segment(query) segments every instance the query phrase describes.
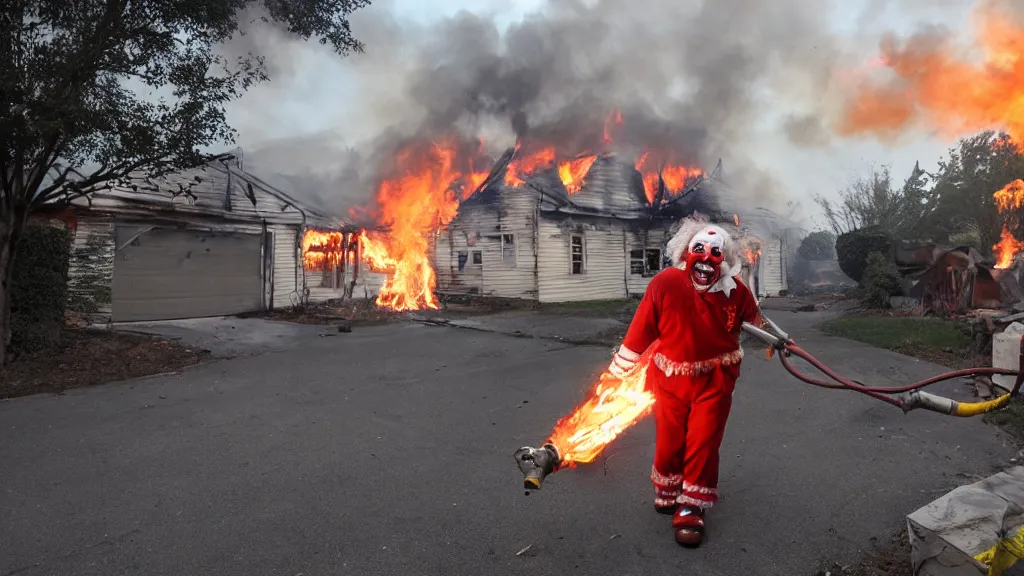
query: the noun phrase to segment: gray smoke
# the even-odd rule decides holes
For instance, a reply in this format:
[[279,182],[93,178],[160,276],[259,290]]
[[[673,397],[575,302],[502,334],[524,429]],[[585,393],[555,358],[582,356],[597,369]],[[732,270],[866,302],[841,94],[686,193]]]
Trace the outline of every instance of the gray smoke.
[[[457,130],[471,147],[480,135],[494,157],[518,138],[554,144],[565,156],[591,149],[601,141],[603,122],[611,108],[621,109],[624,122],[614,144],[623,156],[651,147],[665,151],[677,161],[711,169],[722,157],[728,185],[765,207],[784,206],[789,198],[781,176],[756,160],[773,141],[808,147],[828,146],[831,138],[823,120],[831,99],[833,71],[849,63],[850,41],[831,36],[827,14],[840,0],[652,0],[554,0],[503,31],[487,11],[461,12],[431,27],[401,20],[386,2],[355,13],[351,28],[367,49],[343,61],[359,103],[342,102],[322,135],[277,142],[257,125],[240,125],[248,141],[266,140],[260,147],[246,151],[247,168],[273,173],[290,182],[295,192],[337,208],[371,200],[382,162],[403,142]],[[255,50],[266,55],[273,82],[246,109],[272,108],[293,94],[296,63],[326,50],[293,40],[277,28],[256,26],[259,31],[225,47],[228,52]],[[862,58],[878,37],[863,33],[857,37]],[[924,0],[901,0],[909,10]]]

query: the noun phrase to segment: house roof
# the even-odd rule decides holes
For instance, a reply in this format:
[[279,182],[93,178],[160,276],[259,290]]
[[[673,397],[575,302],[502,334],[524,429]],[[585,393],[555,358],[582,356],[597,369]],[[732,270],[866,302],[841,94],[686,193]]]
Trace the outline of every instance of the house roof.
[[[680,218],[698,211],[714,217],[721,211],[717,199],[712,195],[704,193],[713,181],[720,177],[721,162],[712,174],[691,184],[687,189],[654,207],[647,199],[640,173],[630,164],[609,153],[598,157],[590,169],[580,190],[573,194],[569,194],[559,177],[554,167],[532,173],[521,186],[532,190],[540,196],[539,208],[542,212],[623,219]],[[488,205],[496,203],[502,191],[511,188],[504,183],[505,172],[516,151],[510,147],[496,162],[488,177],[472,195],[462,202],[460,206]]]
[[92,192],[71,202],[72,207],[104,212],[185,217],[211,217],[240,222],[265,222],[291,224],[302,224],[328,229],[348,229],[354,227],[340,218],[333,217],[298,200],[243,169],[241,165],[242,154],[240,148],[230,153],[218,156],[201,167],[182,170],[155,178],[140,170],[121,180],[107,182],[93,187]]

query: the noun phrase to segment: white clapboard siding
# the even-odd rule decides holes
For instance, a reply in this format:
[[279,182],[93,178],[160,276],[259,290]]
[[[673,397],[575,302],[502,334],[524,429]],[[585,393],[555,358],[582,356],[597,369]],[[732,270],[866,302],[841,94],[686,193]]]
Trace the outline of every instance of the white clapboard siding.
[[767,238],[762,250],[761,263],[759,269],[760,287],[764,296],[777,296],[785,288],[782,261],[781,241],[777,238]]
[[570,241],[571,230],[560,228],[557,223],[547,218],[541,217],[538,222],[538,264],[539,298],[540,302],[561,302],[625,298],[624,240],[622,227],[616,222],[602,221],[595,226],[584,226],[585,250],[585,273],[576,275],[571,274]]
[[[536,195],[527,188],[511,188],[505,187],[500,194],[496,238],[485,237],[483,244],[483,294],[491,296],[513,298],[535,299],[537,292],[537,281],[535,271],[536,260],[534,249],[536,202]],[[514,258],[510,263],[503,258],[503,248],[501,235],[513,235]]]
[[[536,265],[534,240],[537,196],[535,191],[526,187],[517,188],[503,187],[497,194],[496,202],[462,206],[457,217],[440,233],[435,250],[435,270],[438,276],[438,292],[458,294],[475,294],[495,297],[535,299],[537,294]],[[502,234],[512,234],[514,239],[515,257],[511,262],[503,261]],[[459,270],[459,252],[465,253],[467,260],[463,269]],[[472,253],[481,252],[482,263],[473,264]]]
[[295,227],[279,225],[273,227],[274,246],[273,261],[273,298],[272,302],[275,309],[285,308],[299,304],[301,300],[301,283],[302,265],[297,256],[298,251],[297,240],[298,229]]

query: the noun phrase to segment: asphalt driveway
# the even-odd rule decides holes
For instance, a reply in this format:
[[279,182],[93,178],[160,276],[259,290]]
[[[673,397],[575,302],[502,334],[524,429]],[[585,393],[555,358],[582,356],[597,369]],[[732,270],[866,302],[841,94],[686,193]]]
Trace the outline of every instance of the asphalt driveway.
[[[992,473],[1016,453],[1004,434],[980,421],[901,411],[862,396],[807,387],[749,350],[723,449],[721,504],[709,515],[709,541],[697,551],[681,550],[672,539],[668,519],[651,511],[650,467],[654,428],[648,420],[625,434],[594,464],[551,476],[541,492],[526,497],[511,453],[522,445],[539,443],[609,360],[609,350],[453,328],[404,323],[363,329],[329,338],[311,337],[287,350],[214,363],[179,374],[79,390],[60,397],[40,396],[0,402],[0,575],[340,575],[532,575],[598,574],[809,575],[826,560],[852,561],[901,523],[903,516],[955,486]],[[778,317],[816,355],[842,372],[882,384],[934,374],[939,367],[808,331],[814,313]]]

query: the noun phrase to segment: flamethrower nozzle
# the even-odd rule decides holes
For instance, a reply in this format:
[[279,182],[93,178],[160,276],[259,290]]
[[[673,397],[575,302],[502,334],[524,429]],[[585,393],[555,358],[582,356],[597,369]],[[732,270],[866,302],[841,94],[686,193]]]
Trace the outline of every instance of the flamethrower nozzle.
[[540,490],[544,478],[558,469],[560,462],[560,458],[557,448],[552,444],[548,443],[539,448],[523,447],[516,451],[514,455],[517,464],[524,476],[524,487],[529,490]]

